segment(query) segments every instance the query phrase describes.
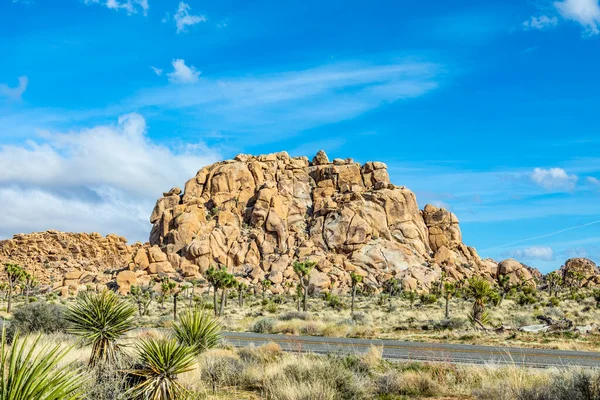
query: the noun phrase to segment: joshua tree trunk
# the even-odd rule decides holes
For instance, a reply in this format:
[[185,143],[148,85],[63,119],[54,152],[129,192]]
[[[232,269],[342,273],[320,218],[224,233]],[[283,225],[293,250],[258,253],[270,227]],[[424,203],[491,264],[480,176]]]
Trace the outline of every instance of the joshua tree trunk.
[[482,322],[484,321],[481,321],[483,315],[484,309],[484,307],[482,303],[476,300],[473,306],[473,318],[477,321]]
[[446,296],[445,311],[445,319],[449,319],[449,300],[451,300],[447,297]]
[[306,312],[307,310],[308,291],[308,284],[305,284],[303,281],[302,285],[304,290],[303,291],[303,311]]
[[221,292],[221,300],[220,307],[219,316],[222,316],[224,311],[225,302],[226,298],[226,288],[223,288]]
[[12,283],[9,283],[7,298],[7,313],[11,314],[12,304],[12,299],[13,287]]
[[353,284],[352,287],[351,307],[351,315],[354,315],[354,306],[355,302],[356,288],[356,284]]
[[173,317],[175,321],[177,317],[177,306],[178,294],[174,294],[173,297]]
[[217,289],[215,288],[213,288],[213,307],[215,316],[218,316],[217,299]]

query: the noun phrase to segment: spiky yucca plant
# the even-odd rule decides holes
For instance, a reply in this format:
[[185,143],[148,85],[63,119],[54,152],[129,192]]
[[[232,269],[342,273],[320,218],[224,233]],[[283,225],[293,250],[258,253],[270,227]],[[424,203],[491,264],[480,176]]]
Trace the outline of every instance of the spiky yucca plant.
[[196,308],[185,312],[179,317],[177,322],[173,325],[174,335],[178,342],[189,347],[193,348],[196,353],[199,354],[206,350],[216,346],[221,337],[221,326],[218,320],[208,313],[207,313]]
[[135,306],[121,299],[113,292],[105,290],[99,293],[85,292],[79,296],[75,304],[68,309],[66,319],[73,324],[70,332],[81,337],[87,344],[92,346],[92,351],[89,362],[90,367],[100,362],[115,362],[119,349],[118,340],[126,333],[134,327],[133,318],[136,312]]
[[67,365],[59,366],[61,361],[71,349],[62,347],[58,345],[50,345],[40,346],[40,336],[31,340],[27,338],[20,339],[17,333],[13,339],[12,345],[8,346],[5,329],[3,329],[1,338],[0,351],[0,400],[68,400],[77,399],[81,397],[86,378],[82,372]]
[[176,339],[154,338],[140,340],[136,345],[137,352],[140,359],[140,367],[131,373],[141,378],[142,382],[129,390],[127,394],[133,399],[140,400],[173,400],[185,398],[188,392],[177,380],[178,375],[192,370],[196,361],[194,348],[180,344]]

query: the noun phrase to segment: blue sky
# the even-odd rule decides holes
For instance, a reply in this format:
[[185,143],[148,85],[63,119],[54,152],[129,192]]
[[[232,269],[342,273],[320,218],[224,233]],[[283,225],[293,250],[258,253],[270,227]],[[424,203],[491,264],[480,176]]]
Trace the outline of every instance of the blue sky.
[[465,242],[476,247],[482,256],[499,260],[513,256],[546,272],[559,267],[568,256],[585,256],[600,261],[600,139],[598,122],[600,41],[600,7],[597,0],[528,1],[276,1],[43,0],[0,0],[0,203],[5,211],[0,216],[0,237],[52,228],[73,231],[117,232],[132,240],[146,241],[150,226],[147,220],[155,199],[172,186],[180,186],[203,165],[241,153],[263,153],[286,150],[291,154],[311,156],[322,148],[332,157],[352,157],[358,161],[381,160],[388,164],[393,183],[415,190],[420,206],[430,202],[451,209],[460,218]]

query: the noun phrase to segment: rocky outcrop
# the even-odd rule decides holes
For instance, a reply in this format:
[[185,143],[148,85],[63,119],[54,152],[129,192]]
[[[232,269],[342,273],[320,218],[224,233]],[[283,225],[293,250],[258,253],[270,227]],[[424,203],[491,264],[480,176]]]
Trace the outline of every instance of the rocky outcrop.
[[597,266],[593,261],[586,258],[569,258],[559,270],[559,274],[565,283],[569,285],[571,284],[584,287],[600,284],[600,275]]
[[[335,159],[332,163],[324,152],[320,151],[311,162],[305,157],[291,157],[285,152],[259,156],[243,155],[202,168],[193,178],[186,182],[184,192],[175,187],[158,200],[150,218],[153,226],[149,241],[155,252],[162,249],[173,269],[172,273],[198,279],[212,264],[221,264],[250,284],[255,284],[266,277],[274,281],[273,292],[281,291],[285,282],[295,279],[291,262],[298,260],[310,260],[318,263],[311,280],[315,287],[332,290],[349,286],[349,271],[365,275],[365,282],[376,288],[393,276],[410,289],[426,290],[439,280],[442,270],[450,280],[465,279],[477,273],[494,280],[496,265],[488,260],[482,261],[474,249],[463,244],[457,216],[448,211],[429,204],[420,211],[414,194],[404,187],[391,184],[386,165],[380,162],[368,162],[362,165],[350,159]],[[146,272],[151,277],[162,272],[151,265],[165,261],[153,261],[139,249],[132,269]]]
[[[313,260],[317,265],[311,276],[311,285],[318,290],[346,291],[350,283],[350,271],[364,276],[363,282],[378,292],[391,277],[397,279],[404,289],[427,291],[444,276],[449,281],[459,281],[478,275],[493,281],[503,274],[508,275],[513,283],[542,281],[538,270],[511,259],[498,263],[490,259],[481,259],[475,249],[463,243],[458,218],[450,211],[430,204],[419,210],[414,193],[404,187],[391,184],[385,163],[378,162],[357,163],[350,159],[330,159],[321,150],[311,161],[306,157],[291,157],[285,152],[259,156],[243,155],[205,167],[185,183],[184,191],[173,187],[158,200],[150,216],[152,227],[149,243],[128,246],[125,239],[116,235],[76,234],[53,231],[15,236],[12,240],[0,241],[0,262],[15,262],[24,266],[35,275],[47,290],[55,290],[64,295],[72,295],[84,289],[109,285],[125,295],[133,285],[151,286],[165,276],[180,282],[202,279],[211,265],[222,264],[251,287],[267,277],[273,284],[270,291],[281,294],[296,279],[292,265],[294,261]],[[579,270],[587,284],[600,284],[595,263],[585,259],[570,259],[560,271]]]
[[507,259],[498,263],[497,272],[497,280],[503,275],[509,276],[511,284],[516,284],[523,283],[529,285],[536,286],[543,278],[540,272],[536,269],[528,266],[514,259]]
[[[80,290],[108,283],[113,277],[111,272],[127,266],[133,253],[140,244],[128,247],[126,238],[115,235],[109,235],[104,237],[97,233],[67,233],[52,231],[28,234],[19,234],[8,240],[0,241],[0,264],[8,262],[16,263],[22,266],[30,273],[34,275],[44,290],[55,290],[64,295],[75,294]],[[2,269],[0,276],[4,273]]]

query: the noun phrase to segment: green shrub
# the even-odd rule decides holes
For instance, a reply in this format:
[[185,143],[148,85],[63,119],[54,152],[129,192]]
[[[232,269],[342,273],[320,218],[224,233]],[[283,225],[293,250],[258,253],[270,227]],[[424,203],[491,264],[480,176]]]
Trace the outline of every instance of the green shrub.
[[64,306],[44,302],[28,303],[14,310],[14,314],[9,326],[9,337],[17,331],[22,335],[28,334],[33,332],[48,333],[62,332],[66,331],[68,324],[64,317],[65,310]]
[[548,302],[547,305],[549,307],[557,307],[559,305],[560,301],[559,299],[555,297],[551,297]]
[[274,319],[268,318],[262,318],[254,323],[252,327],[252,332],[261,333],[268,333],[272,331],[274,326],[275,326],[276,322]]
[[294,319],[305,320],[309,319],[309,314],[305,312],[291,311],[292,312],[287,312],[280,315],[278,317],[279,320],[286,321],[292,320]]
[[522,306],[527,305],[535,304],[537,301],[536,297],[530,294],[523,294],[525,293],[521,294],[517,300],[517,303]]
[[438,299],[438,297],[434,294],[428,294],[422,293],[424,294],[421,294],[419,299],[420,299],[421,304],[425,305],[429,305],[437,303]]

